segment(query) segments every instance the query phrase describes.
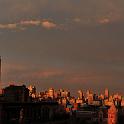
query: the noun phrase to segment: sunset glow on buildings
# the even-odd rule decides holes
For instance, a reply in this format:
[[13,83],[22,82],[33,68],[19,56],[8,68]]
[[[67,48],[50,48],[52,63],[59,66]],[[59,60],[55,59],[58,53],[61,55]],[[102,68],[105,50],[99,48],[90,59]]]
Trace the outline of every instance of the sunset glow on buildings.
[[80,124],[84,123],[93,124],[124,124],[124,54],[124,0],[17,0],[0,0],[0,124],[37,124],[41,123],[46,124]]

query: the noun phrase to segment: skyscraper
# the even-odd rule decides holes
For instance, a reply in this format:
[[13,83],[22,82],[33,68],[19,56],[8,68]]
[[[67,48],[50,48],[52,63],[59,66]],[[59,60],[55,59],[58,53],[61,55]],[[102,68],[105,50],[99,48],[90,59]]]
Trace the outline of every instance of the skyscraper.
[[109,91],[106,87],[105,92],[105,98],[109,98]]
[[54,89],[53,88],[49,88],[48,93],[49,93],[49,97],[54,98]]
[[83,91],[81,90],[78,91],[79,97],[79,99],[83,99],[84,97]]
[[[1,55],[0,58],[0,85],[1,83],[1,76],[2,72],[1,61]],[[1,84],[0,87],[1,89]]]
[[108,111],[108,124],[117,124],[118,116],[118,110],[116,108],[114,104],[113,103]]

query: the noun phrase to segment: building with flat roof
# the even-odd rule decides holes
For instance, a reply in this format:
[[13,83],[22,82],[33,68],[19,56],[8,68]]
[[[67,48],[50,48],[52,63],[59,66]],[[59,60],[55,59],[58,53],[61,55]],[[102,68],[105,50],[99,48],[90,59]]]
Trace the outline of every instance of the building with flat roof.
[[29,100],[29,89],[25,87],[27,86],[24,85],[20,86],[11,85],[9,86],[4,88],[3,91],[4,100],[7,102],[28,102]]

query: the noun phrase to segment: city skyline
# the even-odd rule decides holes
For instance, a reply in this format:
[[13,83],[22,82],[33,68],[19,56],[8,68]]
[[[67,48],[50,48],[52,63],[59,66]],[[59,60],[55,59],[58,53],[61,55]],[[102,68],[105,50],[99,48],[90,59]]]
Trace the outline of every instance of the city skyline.
[[40,89],[48,87],[61,88],[66,88],[72,91],[76,91],[78,89],[88,89],[92,87],[93,90],[108,88],[114,92],[118,91],[124,94],[123,90],[124,84],[124,58],[123,56],[124,50],[123,48],[124,44],[123,40],[124,40],[123,34],[124,30],[124,6],[123,8],[124,0],[108,0],[100,1],[98,0],[88,1],[80,0],[77,1],[73,0],[61,0],[59,1],[55,0],[51,1],[47,0],[35,0],[28,1],[22,0],[17,2],[16,0],[3,0],[5,1],[0,0],[0,54],[2,57],[2,85],[3,87],[7,85],[12,82],[17,82],[17,84],[23,83],[27,85],[31,83]]
[[81,90],[78,91],[78,97],[72,96],[71,92],[67,90],[63,89],[60,89],[56,90],[52,88],[50,88],[44,91],[37,92],[37,90],[35,86],[31,86],[27,87],[24,85],[11,85],[2,89],[1,100],[1,108],[2,108],[0,112],[1,117],[0,121],[4,123],[3,124],[16,122],[16,123],[20,124],[24,123],[25,124],[39,124],[39,122],[49,122],[53,124],[57,122],[58,123],[62,122],[62,124],[66,122],[69,124],[76,123],[81,124],[82,122],[86,124],[97,124],[95,123],[104,124],[117,124],[117,123],[121,124],[123,123],[124,103],[124,97],[118,93],[114,94],[110,94],[109,90],[105,89],[103,94],[97,94],[90,90],[85,91],[85,92]]

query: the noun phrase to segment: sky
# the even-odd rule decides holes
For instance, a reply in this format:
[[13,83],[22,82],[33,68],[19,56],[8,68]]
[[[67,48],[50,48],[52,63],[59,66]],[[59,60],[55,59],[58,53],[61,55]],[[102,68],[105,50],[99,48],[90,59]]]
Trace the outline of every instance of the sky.
[[30,84],[35,85],[39,91],[43,89],[51,87],[55,88],[59,88],[70,89],[71,91],[75,91],[78,89],[92,89],[98,91],[104,90],[107,86],[111,91],[124,93],[123,89],[124,85],[124,16],[124,0],[0,0],[0,54],[2,58],[2,81],[1,85],[4,87],[10,84],[14,84],[19,85],[24,84],[28,86]]

